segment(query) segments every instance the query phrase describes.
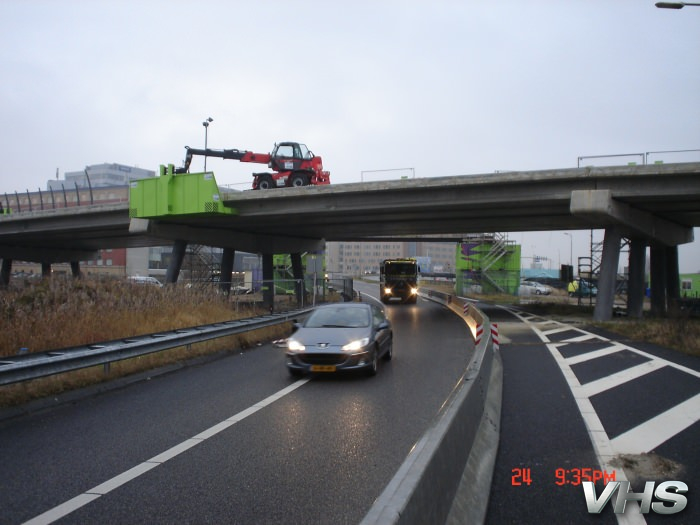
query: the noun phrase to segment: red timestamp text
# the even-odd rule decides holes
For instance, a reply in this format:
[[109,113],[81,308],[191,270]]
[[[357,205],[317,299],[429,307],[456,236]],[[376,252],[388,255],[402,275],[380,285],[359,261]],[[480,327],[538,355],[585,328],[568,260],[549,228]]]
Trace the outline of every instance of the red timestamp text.
[[577,486],[584,482],[591,482],[595,483],[600,482],[607,483],[611,481],[616,481],[616,471],[609,472],[591,468],[559,468],[555,470],[555,483],[560,486],[567,485]]
[[512,471],[511,482],[512,486],[530,485],[532,482],[531,468],[513,468]]
[[[559,468],[555,470],[555,484],[560,486],[569,485],[576,486],[580,485],[584,482],[591,482],[595,483],[600,482],[607,483],[611,481],[616,481],[616,471],[609,472],[602,470],[591,468]],[[533,482],[533,478],[531,468],[527,467],[518,467],[511,470],[511,486],[530,486]]]

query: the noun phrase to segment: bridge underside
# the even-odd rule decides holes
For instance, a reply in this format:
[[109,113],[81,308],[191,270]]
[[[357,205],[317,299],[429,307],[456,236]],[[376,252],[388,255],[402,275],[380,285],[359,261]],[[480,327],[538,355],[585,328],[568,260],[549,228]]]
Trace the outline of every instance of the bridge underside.
[[[613,287],[606,284],[617,271],[620,237],[630,238],[635,246],[652,247],[652,283],[665,282],[664,297],[673,296],[668,269],[677,258],[677,245],[693,241],[693,227],[700,225],[700,163],[644,166],[624,166],[608,168],[583,168],[447,177],[240,192],[229,195],[223,205],[235,209],[235,214],[197,214],[159,217],[154,219],[129,219],[128,204],[87,206],[0,217],[0,255],[3,259],[3,274],[12,259],[43,262],[76,261],[90,259],[99,249],[192,243],[263,254],[315,251],[327,241],[352,241],[437,238],[452,239],[455,234],[595,229],[605,228],[606,238],[596,318],[611,317]],[[664,279],[654,273],[654,259],[664,261],[655,265],[664,268]],[[636,304],[629,312],[637,312]]]

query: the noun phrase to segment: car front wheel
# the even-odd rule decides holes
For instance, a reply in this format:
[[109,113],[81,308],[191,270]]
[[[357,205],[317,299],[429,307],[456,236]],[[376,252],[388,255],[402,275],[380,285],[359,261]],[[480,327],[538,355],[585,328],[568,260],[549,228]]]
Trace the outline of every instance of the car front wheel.
[[371,361],[370,364],[367,369],[367,375],[370,376],[374,376],[377,374],[378,364],[378,350],[376,347],[372,353]]
[[390,339],[388,343],[388,347],[384,355],[383,354],[383,358],[385,361],[389,361],[392,359],[393,355],[393,339]]

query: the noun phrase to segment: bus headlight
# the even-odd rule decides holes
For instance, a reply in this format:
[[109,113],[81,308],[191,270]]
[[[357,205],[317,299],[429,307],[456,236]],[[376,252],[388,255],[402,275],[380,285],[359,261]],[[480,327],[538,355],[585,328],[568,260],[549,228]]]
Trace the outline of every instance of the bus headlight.
[[384,288],[384,292],[386,295],[390,295],[392,293],[392,289],[390,287],[386,287]]
[[417,295],[418,293],[418,288],[416,287],[411,287],[410,292],[411,290],[411,295]]

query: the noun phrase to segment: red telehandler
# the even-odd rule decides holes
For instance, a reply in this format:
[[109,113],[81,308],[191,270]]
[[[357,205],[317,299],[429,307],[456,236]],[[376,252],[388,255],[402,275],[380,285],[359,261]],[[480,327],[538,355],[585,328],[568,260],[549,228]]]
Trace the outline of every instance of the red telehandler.
[[294,142],[280,142],[274,146],[272,153],[261,154],[235,149],[216,150],[212,149],[199,149],[186,147],[185,167],[176,169],[176,173],[188,173],[193,156],[197,155],[237,160],[244,162],[266,164],[275,172],[253,173],[253,189],[267,189],[279,187],[296,187],[310,185],[321,185],[330,184],[330,171],[324,171],[321,157],[316,156],[308,149],[306,145]]

